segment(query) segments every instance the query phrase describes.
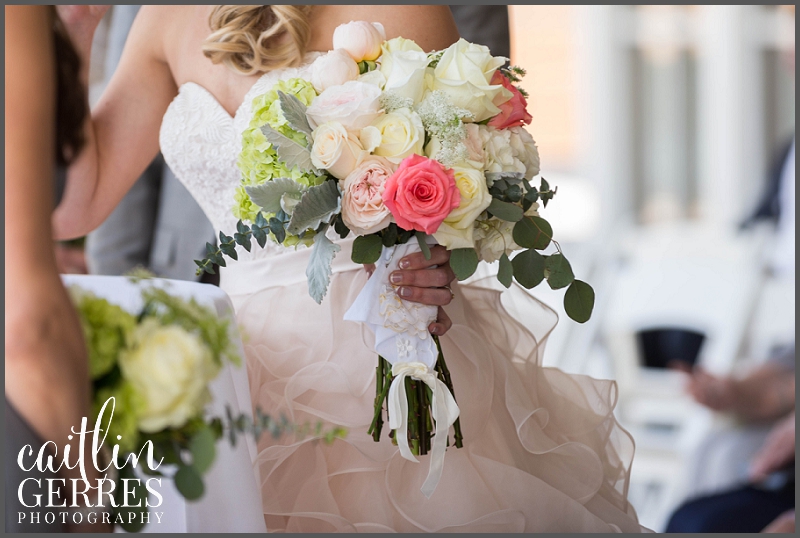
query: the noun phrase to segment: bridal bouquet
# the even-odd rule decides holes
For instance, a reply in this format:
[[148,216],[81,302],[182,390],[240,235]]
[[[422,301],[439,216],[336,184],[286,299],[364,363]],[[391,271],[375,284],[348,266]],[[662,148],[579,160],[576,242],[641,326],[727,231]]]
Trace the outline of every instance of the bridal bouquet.
[[[204,493],[203,476],[215,461],[216,451],[215,444],[226,432],[230,442],[235,445],[237,433],[251,433],[257,437],[266,430],[276,436],[294,427],[284,419],[277,421],[257,410],[255,421],[244,415],[233,417],[229,409],[225,419],[208,416],[205,408],[211,400],[209,385],[217,376],[226,362],[240,363],[235,343],[229,336],[229,321],[192,299],[185,300],[155,286],[142,288],[143,308],[135,314],[74,285],[70,290],[81,321],[89,355],[89,368],[93,391],[92,418],[100,439],[102,453],[111,454],[106,471],[118,472],[112,492],[116,499],[111,520],[130,532],[139,531],[144,525],[148,493],[152,491],[151,478],[141,482],[134,473],[137,464],[142,472],[156,479],[166,476],[159,468],[162,462],[174,466],[175,472],[170,474],[179,493],[188,500],[199,499]],[[343,432],[337,429],[323,434],[330,437],[340,436]],[[114,448],[102,446],[105,440]],[[323,436],[319,423],[317,434]]]
[[[312,248],[306,275],[311,296],[321,303],[330,281],[332,260],[341,247],[330,239],[355,234],[351,260],[361,264],[376,264],[376,270],[344,318],[367,323],[375,332],[378,357],[375,414],[370,433],[379,441],[385,401],[393,437],[404,457],[416,462],[415,455],[433,452],[431,470],[422,491],[429,497],[438,481],[450,426],[454,426],[454,444],[460,448],[462,439],[453,389],[439,342],[427,329],[438,313],[436,307],[407,302],[397,296],[387,278],[403,256],[418,250],[430,257],[430,244],[439,244],[451,251],[450,264],[459,281],[471,277],[480,261],[499,262],[497,277],[506,288],[515,280],[529,290],[546,279],[552,289],[567,288],[563,302],[568,316],[581,323],[590,318],[595,295],[590,285],[576,279],[547,221],[539,215],[539,201],[545,207],[557,191],[542,178],[536,187],[530,182],[540,173],[537,147],[524,125],[531,122],[523,89],[516,87],[525,71],[518,67],[504,67],[507,58],[492,56],[487,47],[461,40],[446,49],[427,54],[411,40],[398,37],[387,41],[381,24],[358,21],[338,26],[333,37],[334,49],[313,62],[308,79],[296,78],[279,81],[266,93],[253,100],[250,126],[243,134],[238,166],[243,176],[232,211],[239,220],[233,238],[220,232],[218,248],[208,244],[208,258],[198,262],[198,272],[213,272],[212,264],[225,265],[224,255],[237,260],[236,244],[250,251],[252,238],[263,248],[268,239],[287,246],[305,245]],[[557,252],[542,254],[552,244]]]

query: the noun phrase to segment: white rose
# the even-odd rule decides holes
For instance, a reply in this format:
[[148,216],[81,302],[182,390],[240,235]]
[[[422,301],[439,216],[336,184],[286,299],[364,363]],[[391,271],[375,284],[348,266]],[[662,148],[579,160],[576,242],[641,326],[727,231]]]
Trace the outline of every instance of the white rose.
[[460,40],[446,49],[433,72],[433,76],[428,76],[428,85],[431,90],[440,90],[446,93],[456,106],[467,109],[474,114],[473,121],[478,122],[492,117],[500,112],[499,105],[507,101],[512,97],[512,93],[499,84],[493,86],[490,82],[494,73],[507,59],[502,57],[493,57],[490,53],[488,47],[470,43],[463,39]]
[[521,249],[513,240],[513,230],[515,223],[505,221],[496,218],[492,218],[487,221],[477,222],[474,232],[475,247],[479,255],[479,259],[491,263],[500,259],[503,253],[510,255],[513,251]]
[[529,180],[538,174],[540,170],[540,161],[538,149],[532,137],[524,127],[513,127],[508,129],[510,136],[510,143],[514,158],[522,162],[525,167],[525,178]]
[[380,71],[387,78],[384,87],[384,91],[392,91],[400,97],[410,98],[416,103],[421,102],[425,88],[425,76],[429,60],[427,54],[411,40],[400,38],[395,38],[386,42],[382,47],[381,64]]
[[318,126],[312,133],[314,142],[311,151],[311,161],[318,168],[326,169],[330,174],[339,179],[345,178],[355,167],[364,150],[356,136],[346,130],[342,124],[337,122],[328,122]]
[[482,172],[470,167],[461,167],[457,166],[452,168],[457,186],[461,195],[459,206],[450,213],[434,235],[438,243],[449,249],[474,247],[473,232],[475,220],[491,203],[492,197],[487,188],[485,178]]
[[509,172],[522,173],[526,173],[526,168],[522,161],[515,157],[514,150],[511,145],[511,132],[507,129],[497,130],[496,128],[480,125],[479,132],[483,145],[485,160],[485,172],[490,173]]
[[379,130],[381,137],[380,145],[373,151],[377,155],[385,157],[390,161],[396,164],[411,154],[423,154],[423,146],[425,134],[424,128],[421,120],[417,113],[407,108],[403,108],[381,116],[372,125]]
[[142,431],[150,433],[172,427],[178,428],[202,411],[203,406],[211,399],[207,384],[216,377],[220,367],[214,362],[210,351],[198,336],[176,326],[162,326],[155,319],[146,319],[135,331],[133,339],[134,345],[132,349],[121,354],[119,362],[123,376],[142,398],[144,405],[139,412],[138,425]]
[[363,21],[352,21],[348,23],[339,25],[334,31],[333,38],[333,50],[340,49],[346,51],[356,63],[365,60],[373,61],[380,56],[382,42],[387,38],[382,23],[371,23]]
[[340,123],[349,131],[357,131],[371,124],[381,114],[379,99],[382,91],[377,86],[355,80],[347,82],[341,85],[328,88],[315,99],[307,109],[307,115],[312,128],[328,122],[335,121]]
[[321,93],[330,87],[340,85],[352,80],[356,80],[359,76],[359,69],[357,64],[345,50],[333,50],[322,56],[315,61],[311,68],[311,82],[317,92]]
[[395,167],[387,160],[380,157],[369,156],[363,158],[354,169],[340,184],[342,192],[342,218],[347,227],[358,235],[365,235],[377,232],[387,227],[391,222],[392,214],[384,204],[382,197],[386,180],[393,174]]

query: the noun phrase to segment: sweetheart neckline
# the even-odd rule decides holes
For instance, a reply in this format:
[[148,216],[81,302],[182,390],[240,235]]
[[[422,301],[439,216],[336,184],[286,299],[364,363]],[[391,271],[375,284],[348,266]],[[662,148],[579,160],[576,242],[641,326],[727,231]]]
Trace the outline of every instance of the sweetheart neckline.
[[[180,85],[178,89],[178,94],[188,85],[192,85],[198,88],[208,95],[218,108],[228,117],[230,121],[235,121],[244,106],[248,101],[250,95],[259,83],[268,75],[275,73],[275,71],[269,71],[262,74],[253,84],[244,95],[241,102],[232,116],[214,94],[200,83],[193,81],[187,81]],[[295,68],[302,68],[312,63],[314,59],[325,53],[321,51],[308,51],[305,55],[305,61]],[[313,56],[313,59],[308,59]]]

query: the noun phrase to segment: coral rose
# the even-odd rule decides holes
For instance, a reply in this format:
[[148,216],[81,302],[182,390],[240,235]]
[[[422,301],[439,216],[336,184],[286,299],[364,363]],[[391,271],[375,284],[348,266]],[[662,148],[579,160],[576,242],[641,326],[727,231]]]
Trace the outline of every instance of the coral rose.
[[416,230],[431,234],[435,233],[444,219],[460,205],[460,193],[456,184],[453,171],[446,168],[438,162],[413,153],[403,160],[395,173],[389,177],[384,186],[383,201],[391,212],[398,226],[407,230]]
[[531,115],[527,111],[527,102],[525,98],[515,86],[499,70],[494,73],[491,82],[492,85],[501,84],[506,89],[510,91],[513,95],[511,99],[499,105],[500,113],[490,120],[488,125],[499,129],[504,129],[510,127],[520,126],[531,123],[532,119]]

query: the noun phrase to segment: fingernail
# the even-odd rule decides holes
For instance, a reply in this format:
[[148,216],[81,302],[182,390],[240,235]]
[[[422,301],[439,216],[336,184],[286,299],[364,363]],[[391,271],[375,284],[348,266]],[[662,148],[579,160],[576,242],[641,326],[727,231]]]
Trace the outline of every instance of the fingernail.
[[402,282],[403,277],[401,273],[397,272],[393,272],[390,276],[390,282],[394,284],[398,284]]
[[399,288],[397,292],[399,296],[403,297],[407,297],[411,296],[412,292],[413,291],[409,288],[404,286]]
[[439,326],[437,325],[433,325],[430,330],[431,334],[438,335],[441,333],[441,330]]
[[410,262],[409,261],[404,259],[399,262],[399,267],[402,269],[406,269],[410,266]]

